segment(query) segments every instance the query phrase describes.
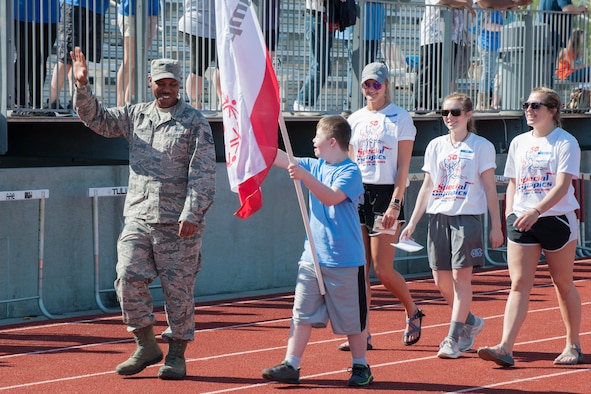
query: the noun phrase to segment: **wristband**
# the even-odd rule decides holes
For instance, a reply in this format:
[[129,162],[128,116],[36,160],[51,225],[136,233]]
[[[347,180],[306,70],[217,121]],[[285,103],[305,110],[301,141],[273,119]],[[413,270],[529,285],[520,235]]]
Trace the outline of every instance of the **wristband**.
[[537,212],[538,216],[541,216],[541,211],[538,209],[534,207],[533,210],[535,210]]

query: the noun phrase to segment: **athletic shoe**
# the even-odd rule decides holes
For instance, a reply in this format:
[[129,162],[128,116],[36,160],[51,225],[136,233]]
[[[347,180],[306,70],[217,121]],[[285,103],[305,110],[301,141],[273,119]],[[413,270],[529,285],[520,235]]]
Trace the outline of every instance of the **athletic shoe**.
[[299,367],[296,371],[286,360],[283,363],[271,368],[263,369],[262,374],[263,378],[270,381],[275,381],[284,383],[295,384],[300,384],[300,372]]
[[298,103],[300,102],[296,100],[295,102],[294,100],[293,108],[294,112],[302,112],[306,111],[306,112],[311,110],[311,108],[302,104]]
[[440,349],[437,355],[439,358],[448,359],[456,359],[460,357],[461,353],[458,347],[458,343],[451,338],[447,337],[440,343]]
[[348,386],[355,386],[360,387],[370,385],[373,381],[373,376],[371,372],[370,367],[367,365],[358,364],[354,364],[350,372],[352,374],[348,381]]
[[470,325],[466,324],[459,339],[458,344],[459,349],[461,352],[465,352],[471,349],[474,344],[475,338],[482,330],[484,326],[485,322],[482,318],[475,316],[475,325]]

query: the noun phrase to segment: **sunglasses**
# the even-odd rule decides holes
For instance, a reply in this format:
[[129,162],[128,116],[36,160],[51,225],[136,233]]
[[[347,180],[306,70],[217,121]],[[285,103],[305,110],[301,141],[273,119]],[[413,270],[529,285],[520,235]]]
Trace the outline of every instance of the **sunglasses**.
[[372,86],[374,90],[379,90],[382,88],[382,84],[380,82],[376,81],[375,81],[372,83],[368,82],[370,81],[364,81],[362,85],[363,88],[368,89]]
[[462,111],[462,109],[453,109],[449,110],[441,110],[441,115],[444,117],[448,116],[450,114],[455,117],[460,116]]
[[522,105],[522,107],[524,111],[530,108],[533,110],[538,110],[542,105],[547,107],[550,108],[548,104],[539,102],[524,102]]

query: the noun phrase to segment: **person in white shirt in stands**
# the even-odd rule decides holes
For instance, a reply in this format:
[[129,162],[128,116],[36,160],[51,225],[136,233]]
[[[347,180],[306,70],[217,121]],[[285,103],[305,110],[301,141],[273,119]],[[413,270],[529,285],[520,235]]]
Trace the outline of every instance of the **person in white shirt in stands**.
[[[203,91],[203,76],[209,66],[216,62],[216,36],[215,13],[215,0],[184,0],[184,15],[179,19],[178,26],[179,32],[181,32],[186,44],[190,49],[190,72],[186,80],[185,91],[188,97],[190,104],[196,108],[201,110],[205,101],[204,98],[199,96]],[[217,97],[221,99],[221,85],[219,80],[220,76],[219,70],[215,69],[215,84]],[[211,96],[209,102],[209,110],[216,110],[213,105]]]
[[324,1],[316,0],[306,0],[305,19],[305,37],[309,47],[309,57],[310,66],[303,84],[293,105],[294,112],[307,111],[311,109],[316,105],[316,101],[329,76],[331,65],[331,52],[333,44],[334,31],[326,20],[328,16]]

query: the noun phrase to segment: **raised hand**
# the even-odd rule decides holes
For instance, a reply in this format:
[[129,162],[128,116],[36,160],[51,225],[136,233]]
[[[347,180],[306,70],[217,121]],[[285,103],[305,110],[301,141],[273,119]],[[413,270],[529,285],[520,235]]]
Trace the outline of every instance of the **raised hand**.
[[85,56],[80,47],[76,46],[73,51],[70,52],[70,56],[72,60],[73,68],[73,75],[76,85],[79,86],[86,85],[88,81],[88,73],[87,64]]

